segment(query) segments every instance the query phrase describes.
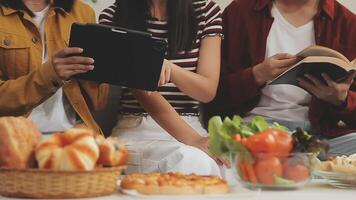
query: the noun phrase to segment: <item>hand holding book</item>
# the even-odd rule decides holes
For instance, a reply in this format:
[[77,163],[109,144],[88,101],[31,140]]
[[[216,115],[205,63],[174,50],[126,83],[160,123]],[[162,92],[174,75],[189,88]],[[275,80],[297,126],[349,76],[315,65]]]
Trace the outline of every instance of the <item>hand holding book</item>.
[[279,54],[277,54],[271,57],[267,58],[261,63],[253,68],[253,73],[255,77],[256,82],[260,85],[264,85],[265,83],[274,79],[281,74],[286,71],[293,65],[297,63],[298,61],[297,57],[294,55],[283,53]]
[[349,73],[356,70],[356,60],[350,61],[342,54],[334,50],[325,47],[317,46],[311,46],[298,53],[297,57],[302,59],[298,63],[289,66],[288,70],[285,71],[274,79],[267,83],[271,85],[278,84],[291,84],[300,87],[297,81],[297,77],[304,77],[306,73],[312,75],[316,78],[326,83],[321,75],[324,73],[328,75],[332,80],[337,81],[343,79],[347,77]]
[[332,104],[336,106],[342,106],[345,102],[347,98],[348,92],[350,88],[354,81],[356,75],[356,71],[351,71],[353,72],[348,73],[347,77],[340,81],[336,81],[332,80],[328,74],[322,72],[323,81],[310,74],[305,74],[303,78],[297,78],[298,84],[318,98],[322,100]]

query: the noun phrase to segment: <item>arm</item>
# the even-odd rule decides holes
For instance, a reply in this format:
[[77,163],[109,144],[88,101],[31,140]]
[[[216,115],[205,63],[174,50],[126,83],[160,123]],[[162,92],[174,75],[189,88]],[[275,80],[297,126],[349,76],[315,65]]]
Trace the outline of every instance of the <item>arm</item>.
[[1,69],[0,72],[0,92],[1,96],[0,101],[0,116],[15,116],[26,115],[34,108],[43,102],[51,96],[63,85],[63,81],[56,73],[51,61],[48,62],[39,67],[27,75],[18,78],[14,80],[7,80],[5,75]]
[[[321,134],[328,137],[336,137],[344,134],[351,130],[356,130],[356,94],[355,90],[356,83],[354,80],[356,73],[352,73],[344,82],[334,82],[330,77],[325,74],[322,75],[327,84],[323,83],[315,77],[308,75],[304,78],[299,80],[301,85],[314,95],[310,105],[309,114],[309,118],[313,127]],[[344,125],[340,126],[340,121],[344,122]],[[305,82],[307,78],[310,82]]]
[[159,93],[155,92],[149,93],[144,91],[138,90],[131,90],[141,105],[159,125],[171,135],[179,141],[185,144],[193,146],[196,142],[202,138],[196,131],[185,122],[173,108]]
[[206,37],[202,40],[200,50],[199,58],[199,62],[196,73],[194,72],[188,71],[170,62],[171,72],[171,80],[182,92],[191,97],[201,102],[209,102],[215,97],[219,78],[220,70],[220,60],[221,38],[220,36],[216,36],[212,37]]

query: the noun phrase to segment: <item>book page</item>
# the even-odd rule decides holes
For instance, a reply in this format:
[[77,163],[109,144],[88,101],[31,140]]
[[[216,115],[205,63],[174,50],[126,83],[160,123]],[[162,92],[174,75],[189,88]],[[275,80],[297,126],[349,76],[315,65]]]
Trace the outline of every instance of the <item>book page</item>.
[[331,57],[338,58],[345,61],[349,63],[350,62],[345,56],[338,52],[332,49],[326,47],[318,46],[312,46],[308,47],[296,55],[302,57],[316,56]]
[[353,66],[353,69],[354,67],[356,71],[356,59],[354,60],[353,60],[351,64],[353,64],[350,66]]

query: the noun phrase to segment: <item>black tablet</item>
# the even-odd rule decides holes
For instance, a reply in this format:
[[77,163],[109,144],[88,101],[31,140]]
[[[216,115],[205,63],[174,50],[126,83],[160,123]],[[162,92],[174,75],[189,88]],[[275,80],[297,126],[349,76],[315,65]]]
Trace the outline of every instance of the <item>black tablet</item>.
[[95,61],[94,66],[94,70],[83,74],[76,75],[75,78],[128,87],[131,88],[153,91],[157,90],[163,62],[167,47],[167,41],[153,37],[149,33],[130,30],[122,28],[96,24],[86,24],[74,23],[71,28],[69,47],[79,47],[84,49],[83,56],[92,57]]

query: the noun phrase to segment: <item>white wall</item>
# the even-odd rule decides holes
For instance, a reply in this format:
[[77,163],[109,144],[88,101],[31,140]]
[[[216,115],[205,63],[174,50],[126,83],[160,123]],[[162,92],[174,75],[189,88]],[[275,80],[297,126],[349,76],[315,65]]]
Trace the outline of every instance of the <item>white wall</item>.
[[[87,2],[88,2],[93,6],[97,13],[98,14],[104,9],[113,3],[116,0],[98,0],[98,3],[91,3],[91,0],[83,0]],[[355,13],[356,13],[356,0],[337,0],[340,1],[342,3]],[[233,0],[214,0],[219,3],[222,8],[224,8]]]

